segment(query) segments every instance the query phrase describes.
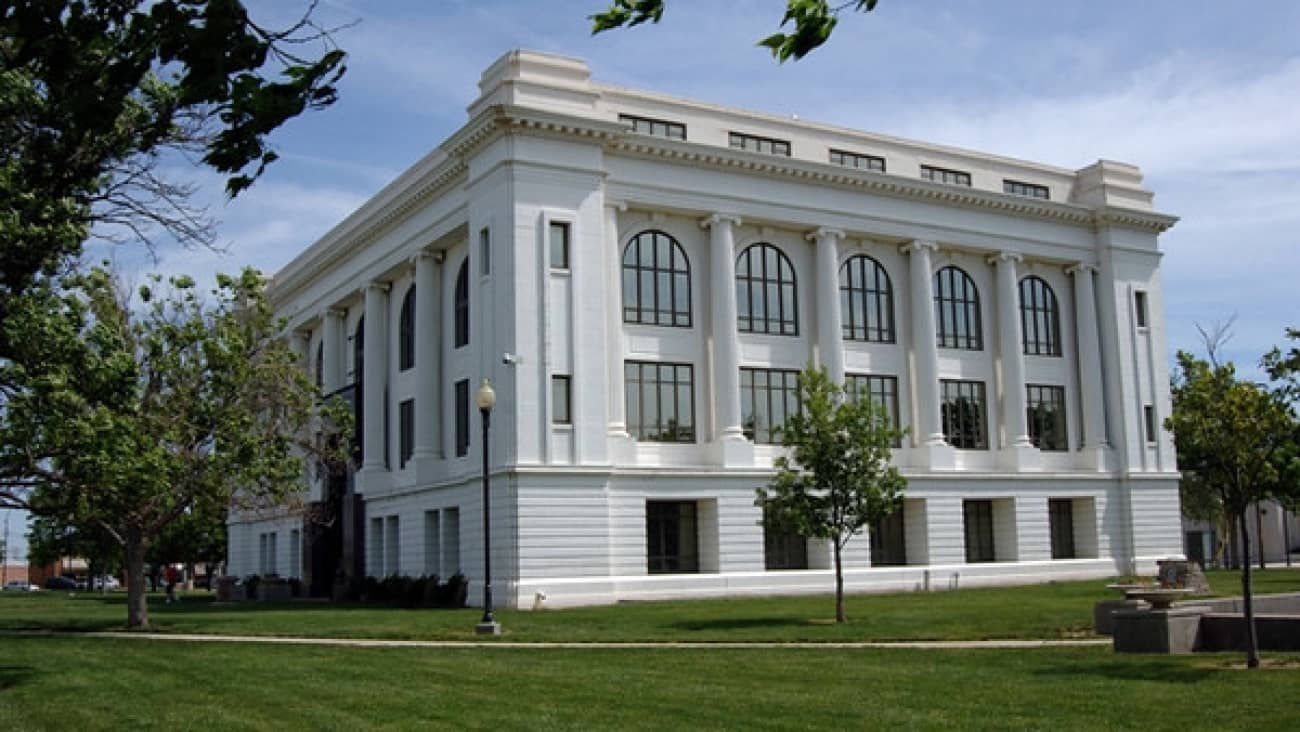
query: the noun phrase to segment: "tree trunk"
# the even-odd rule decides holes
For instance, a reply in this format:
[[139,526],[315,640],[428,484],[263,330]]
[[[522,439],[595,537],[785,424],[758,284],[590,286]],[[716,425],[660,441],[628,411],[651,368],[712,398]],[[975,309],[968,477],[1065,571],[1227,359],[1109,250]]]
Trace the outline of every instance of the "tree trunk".
[[1244,615],[1244,620],[1246,625],[1247,651],[1247,668],[1257,668],[1259,664],[1257,638],[1253,609],[1250,552],[1250,541],[1247,518],[1244,509],[1240,515],[1241,544],[1242,548],[1242,576]]
[[146,545],[137,531],[128,533],[125,550],[128,580],[128,593],[127,602],[128,620],[127,625],[129,629],[148,629],[149,625],[147,605],[145,563]]
[[87,557],[87,573],[88,571],[86,590],[87,593],[93,593],[95,590],[95,564],[94,559]]
[[833,541],[834,551],[836,606],[836,623],[842,623],[846,622],[844,606],[841,549],[839,538],[837,536]]

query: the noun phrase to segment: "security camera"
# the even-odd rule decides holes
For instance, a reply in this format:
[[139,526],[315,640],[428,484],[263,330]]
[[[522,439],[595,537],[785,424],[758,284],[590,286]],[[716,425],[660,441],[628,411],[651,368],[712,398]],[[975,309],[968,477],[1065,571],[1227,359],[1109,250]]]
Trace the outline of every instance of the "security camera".
[[522,363],[522,358],[518,355],[507,352],[502,354],[502,363],[506,365],[517,365]]

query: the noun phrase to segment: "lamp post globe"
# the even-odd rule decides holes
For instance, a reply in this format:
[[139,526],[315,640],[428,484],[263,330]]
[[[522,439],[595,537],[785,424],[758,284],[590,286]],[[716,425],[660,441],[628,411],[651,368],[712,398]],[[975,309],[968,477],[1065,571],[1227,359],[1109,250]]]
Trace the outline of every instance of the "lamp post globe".
[[490,416],[496,402],[496,394],[489,379],[484,378],[475,395],[475,402],[481,412],[482,434],[482,495],[484,551],[484,610],[482,618],[475,628],[476,635],[499,635],[501,630],[493,615],[490,555],[490,487],[489,464],[489,436]]

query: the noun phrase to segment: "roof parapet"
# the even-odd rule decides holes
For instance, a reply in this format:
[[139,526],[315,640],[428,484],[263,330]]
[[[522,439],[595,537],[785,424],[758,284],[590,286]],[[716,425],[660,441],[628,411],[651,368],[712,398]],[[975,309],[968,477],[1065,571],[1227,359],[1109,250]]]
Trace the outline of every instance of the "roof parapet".
[[592,116],[600,93],[593,89],[590,80],[590,69],[584,60],[571,57],[520,49],[515,49],[501,56],[484,71],[479,81],[480,95],[467,109],[471,119],[489,107],[496,105],[513,105],[545,109]]
[[1143,177],[1140,168],[1130,164],[1106,160],[1101,160],[1077,171],[1072,200],[1076,203],[1094,208],[1115,207],[1146,211],[1153,211],[1153,193],[1142,186]]

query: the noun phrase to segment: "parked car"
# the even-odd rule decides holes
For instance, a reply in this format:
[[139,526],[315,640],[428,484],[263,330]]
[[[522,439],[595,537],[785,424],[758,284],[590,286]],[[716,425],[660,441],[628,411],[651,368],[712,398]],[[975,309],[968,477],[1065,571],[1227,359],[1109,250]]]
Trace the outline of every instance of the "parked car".
[[77,590],[77,582],[72,578],[61,576],[52,576],[47,579],[44,584],[45,588],[49,590]]
[[39,591],[40,587],[23,580],[11,580],[4,585],[3,591],[8,592],[34,592]]
[[110,576],[101,576],[96,578],[94,586],[96,590],[113,591],[120,589],[120,584],[116,577]]

